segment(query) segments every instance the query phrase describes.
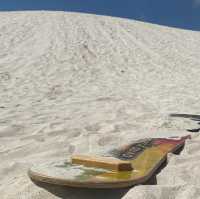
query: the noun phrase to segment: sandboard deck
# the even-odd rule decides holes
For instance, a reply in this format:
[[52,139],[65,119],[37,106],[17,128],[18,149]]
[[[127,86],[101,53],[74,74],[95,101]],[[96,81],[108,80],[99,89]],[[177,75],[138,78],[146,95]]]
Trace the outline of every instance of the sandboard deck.
[[132,164],[133,170],[121,171],[113,169],[108,169],[95,167],[90,167],[79,164],[73,164],[70,162],[54,162],[46,163],[32,167],[28,172],[30,178],[36,181],[72,187],[99,188],[119,188],[133,186],[133,185],[145,183],[155,172],[166,159],[168,153],[175,152],[179,149],[184,145],[186,139],[190,138],[190,136],[186,136],[179,138],[154,138],[139,140],[133,143],[112,151],[108,153],[108,157],[113,157],[122,161],[126,161]]

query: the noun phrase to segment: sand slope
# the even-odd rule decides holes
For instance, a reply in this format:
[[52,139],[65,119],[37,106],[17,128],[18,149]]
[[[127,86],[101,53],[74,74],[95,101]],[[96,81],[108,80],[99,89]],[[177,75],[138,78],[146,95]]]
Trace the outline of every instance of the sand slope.
[[[10,13],[2,12],[0,16],[0,161],[0,192],[3,199],[20,198],[95,198],[123,198],[132,198],[136,196],[143,198],[198,198],[200,181],[194,175],[199,176],[198,170],[200,149],[200,138],[194,138],[186,147],[184,151],[179,157],[173,156],[170,160],[169,166],[158,175],[158,186],[139,186],[132,189],[125,195],[128,190],[112,191],[108,194],[93,191],[56,189],[47,187],[48,191],[33,184],[26,175],[27,168],[32,165],[40,163],[45,159],[69,158],[71,153],[86,152],[100,152],[141,137],[179,135],[187,134],[186,128],[199,128],[198,123],[187,119],[169,119],[168,114],[173,112],[199,114],[200,64],[199,56],[200,48],[200,33],[165,27],[123,19],[73,13],[55,12],[14,12]],[[191,170],[195,174],[191,176]]]

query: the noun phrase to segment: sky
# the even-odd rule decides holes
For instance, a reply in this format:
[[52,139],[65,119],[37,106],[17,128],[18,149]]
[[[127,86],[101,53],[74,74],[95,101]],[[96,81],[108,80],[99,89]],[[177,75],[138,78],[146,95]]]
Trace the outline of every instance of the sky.
[[181,28],[185,29],[200,30],[200,0],[0,0],[0,10],[3,11],[41,10],[53,10],[68,11],[88,13],[126,18],[139,20],[152,23],[169,26]]

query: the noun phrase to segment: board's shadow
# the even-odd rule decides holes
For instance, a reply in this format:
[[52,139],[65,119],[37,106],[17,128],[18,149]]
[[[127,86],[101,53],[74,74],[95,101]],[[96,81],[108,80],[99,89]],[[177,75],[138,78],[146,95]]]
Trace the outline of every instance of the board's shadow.
[[[196,122],[197,122],[198,125],[200,125],[200,115],[190,114],[178,114],[174,113],[176,114],[170,114],[171,117],[186,118],[187,118]],[[187,129],[187,131],[191,132],[196,133],[200,132],[200,128],[195,128],[193,129]]]
[[33,183],[40,187],[45,189],[56,196],[61,198],[64,199],[87,199],[110,199],[121,199],[129,190],[129,188],[119,189],[91,189],[75,188],[71,188],[63,186],[53,185],[45,183],[32,181],[34,182]]

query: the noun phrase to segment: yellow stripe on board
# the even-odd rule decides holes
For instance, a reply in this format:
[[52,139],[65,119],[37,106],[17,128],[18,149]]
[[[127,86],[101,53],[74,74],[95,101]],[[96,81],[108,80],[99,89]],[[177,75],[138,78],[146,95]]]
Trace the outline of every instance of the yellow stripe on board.
[[101,179],[109,181],[130,180],[138,179],[147,175],[154,169],[156,165],[160,163],[160,162],[165,156],[169,152],[174,148],[174,144],[170,144],[166,143],[167,144],[157,145],[159,146],[154,146],[145,150],[135,159],[131,161],[132,165],[134,169],[133,171],[126,171],[118,172],[114,171],[105,173],[98,176],[96,177],[99,179]]

